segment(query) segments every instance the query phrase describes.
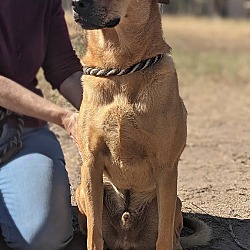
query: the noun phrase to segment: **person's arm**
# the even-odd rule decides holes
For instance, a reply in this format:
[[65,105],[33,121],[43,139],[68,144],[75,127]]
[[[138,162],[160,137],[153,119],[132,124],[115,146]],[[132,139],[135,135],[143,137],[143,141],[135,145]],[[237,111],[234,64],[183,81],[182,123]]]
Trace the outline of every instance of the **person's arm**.
[[58,89],[61,94],[73,105],[78,109],[80,108],[80,104],[82,97],[82,91],[81,87],[80,78],[82,74],[82,66],[71,43],[67,26],[64,16],[64,12],[61,5],[61,0],[50,0],[51,8],[48,16],[49,20],[49,27],[47,35],[48,37],[46,48],[46,55],[43,62],[42,67],[44,71],[44,75],[46,79],[51,85],[53,89]]
[[[39,96],[15,82],[5,77],[0,76],[0,106],[15,112],[47,121],[58,125],[64,128],[73,138],[76,142],[76,132],[77,114],[67,109],[62,108],[51,102]],[[75,94],[76,96],[75,100],[77,100],[76,105],[79,105],[79,97],[77,91],[74,91],[70,94],[69,99],[74,99]],[[77,86],[77,84],[74,85]]]
[[72,75],[62,82],[62,83],[59,88],[59,92],[63,95],[66,100],[68,100],[78,111],[80,108],[83,92],[81,81],[82,71],[79,71],[72,74]]

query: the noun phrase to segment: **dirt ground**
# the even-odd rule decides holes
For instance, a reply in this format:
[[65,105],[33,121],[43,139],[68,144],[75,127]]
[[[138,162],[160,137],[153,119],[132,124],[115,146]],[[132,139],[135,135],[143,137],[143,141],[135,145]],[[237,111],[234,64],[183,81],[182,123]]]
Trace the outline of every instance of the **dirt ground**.
[[[177,66],[180,82],[180,92],[188,111],[188,137],[187,144],[179,165],[178,193],[183,203],[183,212],[190,213],[206,222],[212,229],[212,239],[208,247],[194,248],[198,250],[227,250],[250,249],[250,75],[247,81],[237,81],[237,77],[233,83],[229,81],[225,83],[223,78],[210,76],[202,79],[203,83],[199,80],[190,83],[189,74],[196,78],[192,70],[187,72],[181,69],[181,60]],[[74,192],[80,181],[80,158],[75,146],[63,130],[52,125],[52,128],[57,135],[64,149],[72,192],[72,205],[75,205]],[[190,33],[183,29],[169,25],[167,32],[172,48],[185,38],[187,49],[193,46],[202,50],[206,48],[208,42],[205,35],[203,36],[192,26],[197,35],[190,40]],[[250,52],[249,36],[250,32],[243,34],[248,34],[248,42],[243,41],[244,53]],[[77,246],[77,239],[72,244],[71,250],[82,249]],[[238,53],[238,46],[232,43],[231,49]],[[224,47],[220,47],[221,43],[217,43],[219,50],[227,52]],[[214,30],[213,36],[220,35],[220,31]],[[237,24],[231,28],[237,30]],[[174,25],[175,20],[168,21]],[[250,74],[250,70],[246,74]]]

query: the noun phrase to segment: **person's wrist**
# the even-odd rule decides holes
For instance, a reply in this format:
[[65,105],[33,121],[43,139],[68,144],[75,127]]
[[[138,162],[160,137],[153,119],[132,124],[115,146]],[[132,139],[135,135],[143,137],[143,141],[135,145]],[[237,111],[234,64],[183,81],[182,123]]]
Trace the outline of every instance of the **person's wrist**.
[[76,112],[69,111],[65,113],[65,114],[62,118],[62,127],[67,131],[70,136],[74,141],[76,144],[77,142],[77,127],[78,113]]
[[74,113],[70,110],[66,110],[66,109],[61,113],[60,118],[60,124],[57,125],[59,125],[65,129],[67,130],[68,124],[68,122],[70,118],[73,114]]

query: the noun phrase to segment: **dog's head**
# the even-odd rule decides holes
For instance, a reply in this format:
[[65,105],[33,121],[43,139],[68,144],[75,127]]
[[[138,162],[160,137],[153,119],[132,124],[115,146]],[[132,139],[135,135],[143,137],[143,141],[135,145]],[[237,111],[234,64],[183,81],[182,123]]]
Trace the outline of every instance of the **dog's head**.
[[[127,8],[130,1],[136,1],[134,0],[72,0],[75,21],[80,24],[83,29],[95,29],[110,28],[114,27],[119,24],[122,18],[126,16],[127,12]],[[169,0],[158,0],[159,3],[169,4]],[[147,1],[145,0],[139,0],[142,1]]]

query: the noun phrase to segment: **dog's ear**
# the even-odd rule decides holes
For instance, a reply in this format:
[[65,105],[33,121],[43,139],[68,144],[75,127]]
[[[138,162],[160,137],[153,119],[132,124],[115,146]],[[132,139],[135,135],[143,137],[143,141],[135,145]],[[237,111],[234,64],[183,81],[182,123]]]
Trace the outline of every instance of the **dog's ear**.
[[170,4],[170,0],[158,0],[158,3],[166,4]]

